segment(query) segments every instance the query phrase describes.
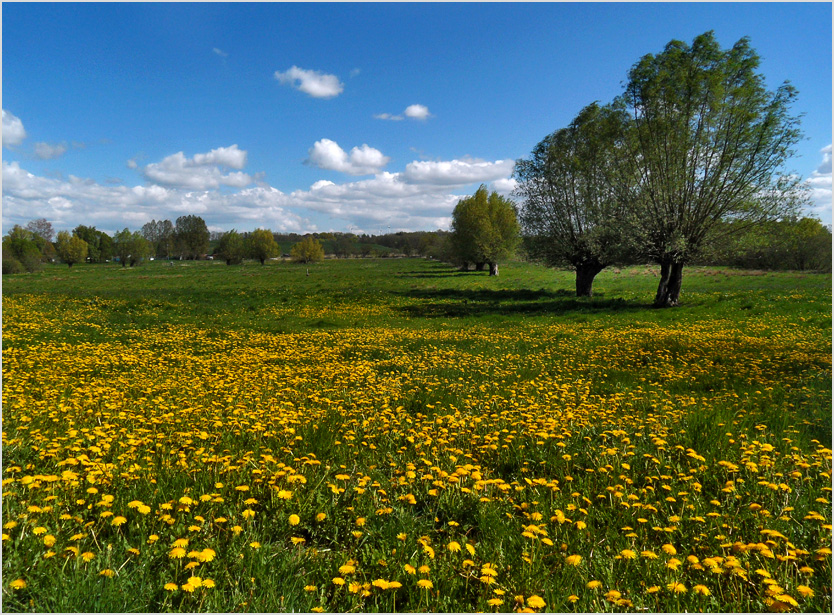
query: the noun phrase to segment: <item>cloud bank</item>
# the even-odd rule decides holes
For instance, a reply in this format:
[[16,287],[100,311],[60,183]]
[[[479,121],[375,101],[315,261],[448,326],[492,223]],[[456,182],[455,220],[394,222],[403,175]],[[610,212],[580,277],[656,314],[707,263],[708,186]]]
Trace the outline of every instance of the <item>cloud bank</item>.
[[823,157],[822,162],[806,181],[810,190],[811,204],[811,208],[812,212],[818,215],[827,214],[826,217],[830,217],[832,210],[832,143],[819,150]]
[[406,118],[423,121],[431,117],[428,107],[420,104],[411,104],[402,113],[397,115],[386,113],[380,113],[373,116],[376,119],[392,121],[401,121]]
[[353,147],[349,154],[342,149],[336,142],[329,139],[320,139],[308,152],[309,157],[306,163],[319,168],[338,171],[351,175],[365,175],[377,173],[390,161],[389,157],[383,155],[381,151],[364,144],[360,147]]

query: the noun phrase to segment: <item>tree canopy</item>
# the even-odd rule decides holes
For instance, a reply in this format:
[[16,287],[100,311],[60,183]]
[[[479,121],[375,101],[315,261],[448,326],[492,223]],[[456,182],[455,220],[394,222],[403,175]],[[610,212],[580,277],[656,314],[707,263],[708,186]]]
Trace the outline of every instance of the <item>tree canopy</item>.
[[490,275],[498,275],[498,261],[506,258],[513,254],[519,242],[519,226],[515,207],[513,202],[495,192],[489,193],[484,185],[481,185],[473,196],[461,199],[452,214],[452,240],[454,252],[462,263],[488,263],[490,267]]
[[632,231],[639,251],[662,265],[655,305],[670,306],[678,304],[683,265],[699,252],[713,227],[724,219],[753,224],[793,213],[802,198],[799,177],[791,175],[783,168],[800,136],[799,117],[789,112],[798,92],[786,82],[773,91],[767,90],[759,66],[759,57],[744,37],[728,50],[721,49],[712,31],[696,37],[691,46],[673,39],[659,55],[645,55],[630,70],[624,93],[613,104],[630,114],[631,120],[623,140],[634,173],[639,177],[640,201]]
[[537,144],[530,157],[516,162],[514,175],[518,183],[516,194],[523,198],[520,210],[521,226],[525,236],[525,246],[529,255],[552,266],[571,265],[576,271],[576,296],[591,296],[594,276],[607,266],[625,259],[627,250],[623,232],[629,206],[633,200],[634,179],[627,176],[628,167],[622,163],[623,152],[618,142],[627,120],[622,112],[593,103],[583,109],[567,128],[557,130]]
[[320,242],[311,235],[307,235],[299,242],[292,246],[290,254],[293,261],[303,263],[309,263],[323,260],[324,256],[324,251]]
[[249,234],[246,240],[247,252],[251,258],[258,260],[263,266],[266,259],[276,257],[280,252],[279,247],[275,240],[272,231],[265,229],[257,229]]

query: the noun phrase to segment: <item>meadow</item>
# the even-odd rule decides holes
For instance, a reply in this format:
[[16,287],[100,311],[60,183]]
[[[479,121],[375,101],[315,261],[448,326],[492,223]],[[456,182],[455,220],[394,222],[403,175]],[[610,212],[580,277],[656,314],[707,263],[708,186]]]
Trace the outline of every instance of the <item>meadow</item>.
[[573,297],[573,275],[522,262],[502,264],[499,279],[421,259],[330,260],[308,267],[279,262],[231,267],[213,262],[151,263],[130,270],[108,265],[61,267],[3,278],[2,602],[3,611],[205,611],[220,612],[341,611],[610,611],[831,612],[831,275],[686,268],[680,308],[651,309],[657,278],[653,266],[605,270],[596,278],[594,298]]

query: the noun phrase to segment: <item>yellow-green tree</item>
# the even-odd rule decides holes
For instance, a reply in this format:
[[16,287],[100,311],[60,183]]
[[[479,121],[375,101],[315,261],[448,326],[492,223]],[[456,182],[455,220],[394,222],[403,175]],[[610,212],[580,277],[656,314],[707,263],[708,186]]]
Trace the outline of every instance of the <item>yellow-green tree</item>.
[[324,252],[322,244],[311,235],[307,235],[301,241],[293,246],[290,255],[294,262],[308,263],[323,260],[324,256]]
[[272,231],[267,229],[257,229],[248,235],[246,242],[249,256],[259,261],[264,266],[265,260],[277,256],[279,252],[279,246],[275,241]]
[[85,261],[88,253],[88,244],[82,239],[76,236],[72,235],[67,231],[60,231],[57,235],[57,240],[56,244],[57,252],[62,261],[68,264],[70,268],[76,263]]

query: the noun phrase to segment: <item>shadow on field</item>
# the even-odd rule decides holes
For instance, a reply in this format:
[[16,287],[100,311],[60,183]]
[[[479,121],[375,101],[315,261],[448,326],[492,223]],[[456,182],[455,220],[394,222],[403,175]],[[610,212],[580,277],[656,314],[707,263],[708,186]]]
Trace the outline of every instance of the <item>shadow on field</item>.
[[645,310],[649,306],[638,303],[629,302],[622,298],[607,298],[600,296],[590,298],[577,298],[574,292],[566,289],[552,291],[523,289],[519,290],[491,290],[436,289],[406,291],[397,294],[416,300],[423,300],[422,304],[402,306],[399,310],[413,317],[458,317],[479,316],[496,314],[547,315],[583,314],[609,312],[619,313]]

